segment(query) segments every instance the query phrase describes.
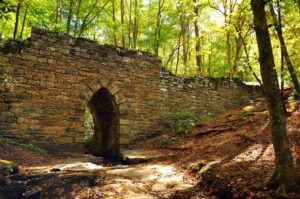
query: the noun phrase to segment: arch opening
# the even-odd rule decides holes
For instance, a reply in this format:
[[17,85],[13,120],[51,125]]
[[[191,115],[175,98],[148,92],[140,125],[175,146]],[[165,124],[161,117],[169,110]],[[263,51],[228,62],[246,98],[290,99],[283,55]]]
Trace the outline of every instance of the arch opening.
[[117,105],[115,101],[115,97],[110,93],[108,89],[104,88],[100,88],[96,93],[95,92],[88,103],[88,108],[92,116],[93,125],[93,132],[90,138],[90,143],[89,150],[92,154],[101,156],[107,158],[118,158],[120,153],[119,150],[120,129],[119,124],[119,111]]

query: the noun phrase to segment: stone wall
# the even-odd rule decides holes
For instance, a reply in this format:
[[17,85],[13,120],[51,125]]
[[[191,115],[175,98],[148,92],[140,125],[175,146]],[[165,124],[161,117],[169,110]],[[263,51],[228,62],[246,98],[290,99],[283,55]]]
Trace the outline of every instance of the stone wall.
[[186,79],[174,76],[163,69],[159,58],[144,52],[138,52],[106,45],[102,45],[83,39],[75,39],[67,35],[61,34],[39,29],[32,29],[31,38],[24,42],[11,41],[0,50],[0,71],[11,75],[13,79],[13,91],[8,84],[2,86],[0,97],[0,134],[8,136],[20,136],[24,139],[37,143],[56,152],[66,151],[81,151],[84,140],[84,112],[94,93],[104,87],[108,89],[116,103],[119,111],[120,139],[120,145],[125,146],[136,139],[161,130],[161,117],[173,107],[183,106],[196,108],[199,113],[214,112],[222,112],[241,105],[260,94],[259,88],[245,85],[238,81],[231,81],[224,79],[210,79],[204,78]]

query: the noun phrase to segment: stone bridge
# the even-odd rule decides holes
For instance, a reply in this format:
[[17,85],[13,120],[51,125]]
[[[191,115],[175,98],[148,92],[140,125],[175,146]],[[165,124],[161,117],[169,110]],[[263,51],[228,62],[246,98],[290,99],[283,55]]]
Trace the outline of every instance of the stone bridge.
[[1,136],[19,137],[58,153],[67,151],[74,152],[83,151],[84,139],[84,113],[88,106],[93,116],[94,125],[93,152],[104,155],[115,156],[121,147],[125,147],[139,138],[144,138],[162,130],[161,120],[164,114],[173,108],[182,106],[195,108],[200,114],[210,112],[219,113],[242,105],[261,94],[259,88],[246,85],[239,81],[231,81],[227,79],[187,78],[176,77],[163,69],[160,58],[147,53],[124,49],[107,45],[100,45],[88,40],[73,38],[67,35],[33,28],[31,37],[24,42],[10,41],[0,50],[0,72],[8,74],[12,77],[11,81],[3,83],[0,93],[0,132]]

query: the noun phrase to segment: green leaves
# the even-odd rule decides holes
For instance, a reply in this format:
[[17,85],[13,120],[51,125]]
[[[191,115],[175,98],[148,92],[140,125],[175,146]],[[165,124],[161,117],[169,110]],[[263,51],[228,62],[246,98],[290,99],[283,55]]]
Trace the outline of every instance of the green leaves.
[[9,13],[14,12],[16,8],[16,6],[12,4],[12,2],[8,0],[0,0],[0,21],[3,18],[7,19],[5,20],[9,19],[10,15],[9,17]]
[[170,112],[166,113],[163,120],[163,124],[166,131],[171,132],[175,132],[180,135],[184,134],[192,128],[193,126],[201,124],[214,116],[212,115],[214,114],[210,113],[202,115],[197,114],[194,110],[190,109],[182,108],[176,108]]

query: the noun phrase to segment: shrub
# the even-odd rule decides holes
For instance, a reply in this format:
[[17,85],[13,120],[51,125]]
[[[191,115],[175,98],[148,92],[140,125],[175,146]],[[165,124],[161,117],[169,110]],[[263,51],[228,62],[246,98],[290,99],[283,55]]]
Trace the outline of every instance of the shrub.
[[211,118],[213,117],[212,113],[209,113],[204,115],[200,115],[198,114],[193,110],[181,108],[177,108],[172,111],[165,114],[163,120],[163,124],[167,132],[175,132],[178,134],[184,134],[191,129],[194,125],[199,125]]

